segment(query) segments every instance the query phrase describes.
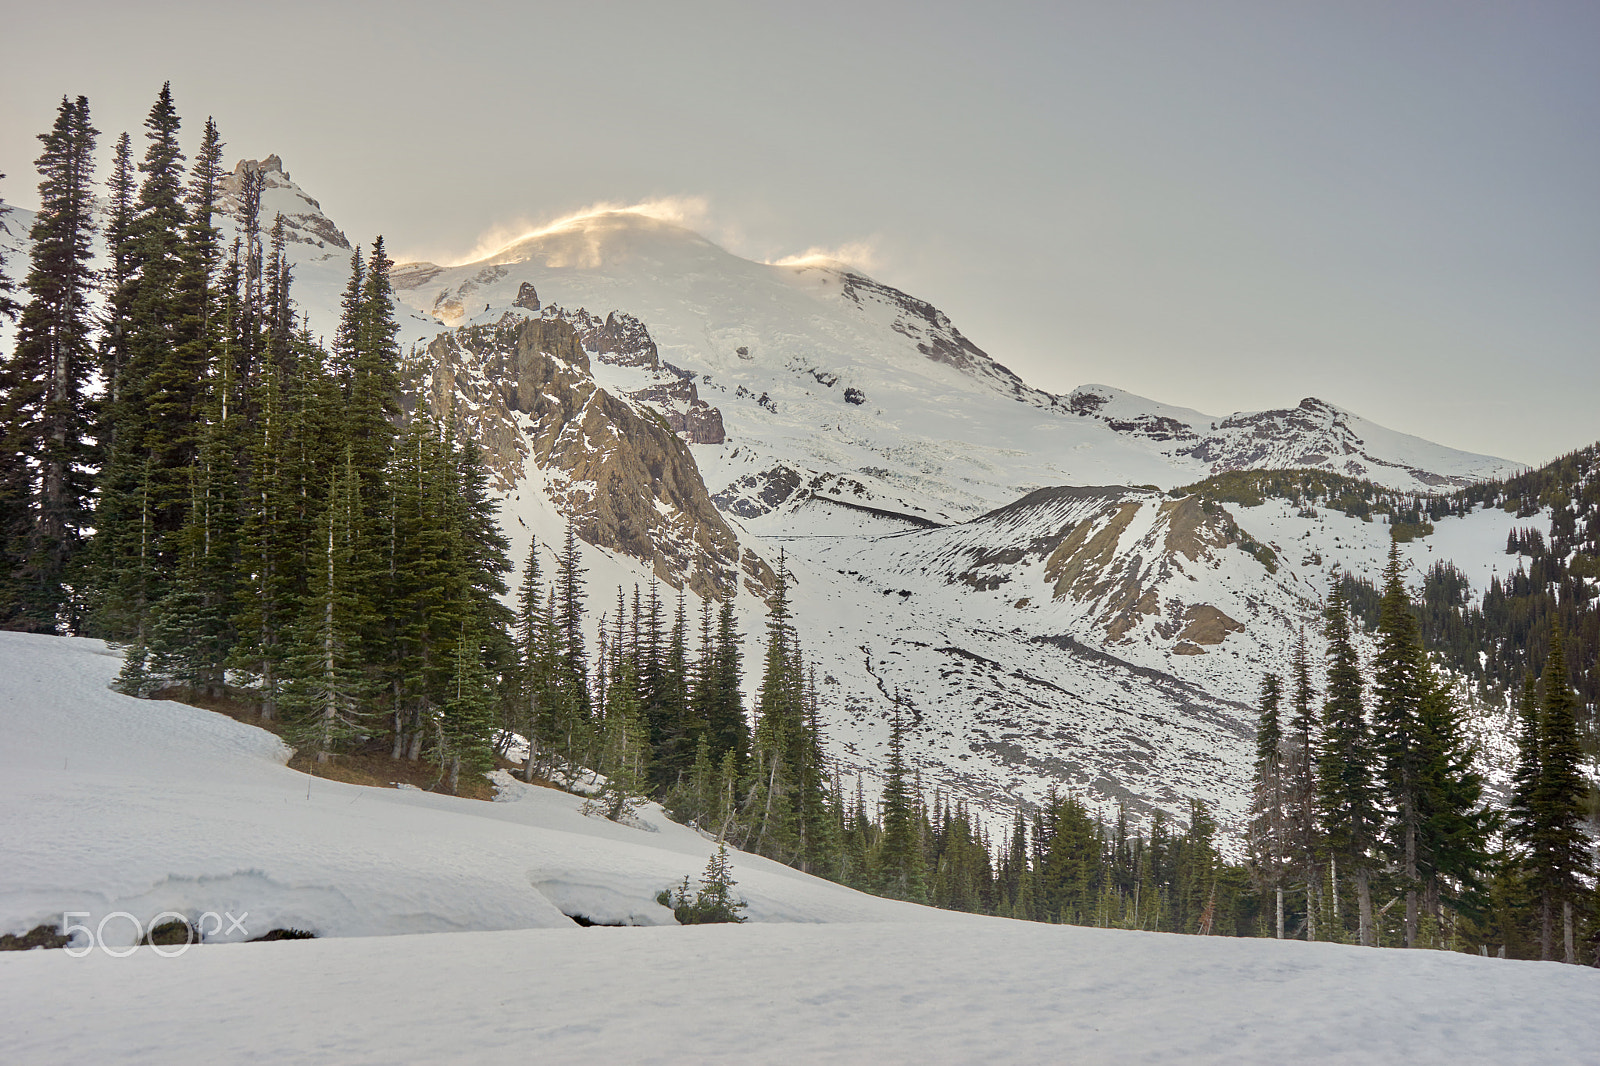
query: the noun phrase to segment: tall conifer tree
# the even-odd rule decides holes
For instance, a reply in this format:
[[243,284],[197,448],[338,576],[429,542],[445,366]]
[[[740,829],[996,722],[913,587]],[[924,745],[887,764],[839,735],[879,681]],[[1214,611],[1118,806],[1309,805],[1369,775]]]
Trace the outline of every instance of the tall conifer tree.
[[32,260],[23,286],[27,298],[18,322],[16,348],[0,367],[0,561],[6,576],[0,579],[0,627],[52,633],[61,622],[76,630],[77,612],[68,591],[89,519],[91,488],[86,468],[91,461],[91,416],[87,388],[93,353],[89,301],[94,277],[89,265],[94,230],[92,197],[93,151],[97,132],[90,123],[87,101],[82,97],[62,100],[52,130],[39,138],[45,147],[37,162],[41,206],[31,230]]
[[1354,881],[1357,896],[1358,942],[1365,946],[1375,946],[1371,892],[1372,853],[1382,821],[1373,775],[1375,758],[1364,706],[1363,681],[1342,580],[1336,575],[1332,582],[1324,617],[1328,646],[1325,702],[1323,709],[1323,737],[1318,760],[1318,800],[1330,860]]
[[1542,683],[1543,693],[1538,732],[1538,772],[1530,795],[1533,818],[1531,838],[1532,875],[1539,895],[1541,958],[1554,958],[1553,934],[1556,909],[1562,911],[1564,958],[1567,963],[1577,962],[1574,938],[1574,909],[1583,892],[1583,879],[1593,873],[1592,850],[1582,826],[1583,803],[1587,790],[1580,769],[1583,757],[1576,726],[1575,702],[1567,669],[1563,635],[1558,626],[1552,632]]
[[1379,638],[1373,719],[1373,731],[1381,767],[1381,780],[1386,801],[1394,815],[1389,836],[1392,856],[1402,875],[1406,901],[1405,920],[1405,946],[1415,946],[1418,928],[1418,857],[1420,746],[1424,664],[1420,633],[1409,596],[1401,580],[1399,548],[1392,545],[1384,576],[1378,631]]

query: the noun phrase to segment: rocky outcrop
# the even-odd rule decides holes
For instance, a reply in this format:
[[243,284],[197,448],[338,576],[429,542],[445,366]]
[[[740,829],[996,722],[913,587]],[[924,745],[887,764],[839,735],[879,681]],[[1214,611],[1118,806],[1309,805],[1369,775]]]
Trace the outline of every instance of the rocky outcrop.
[[322,211],[320,204],[302,191],[290,178],[278,156],[274,154],[260,160],[238,160],[233,171],[221,177],[219,208],[227,214],[238,219],[244,206],[247,174],[260,175],[260,205],[258,213],[259,224],[263,233],[270,230],[277,215],[283,215],[286,240],[291,242],[348,251],[351,247],[347,238]]
[[530,463],[545,471],[548,490],[559,510],[574,519],[579,536],[587,542],[647,562],[661,580],[704,596],[729,593],[741,575],[752,589],[762,593],[774,583],[771,569],[751,552],[746,552],[712,503],[691,454],[662,416],[641,409],[595,385],[586,349],[574,325],[560,318],[530,318],[508,315],[494,326],[465,328],[441,335],[429,346],[426,364],[414,368],[414,379],[438,417],[450,417],[485,449],[486,462],[503,490],[517,484]]
[[721,412],[699,398],[695,384],[691,379],[676,379],[629,393],[630,398],[655,407],[664,417],[673,431],[692,444],[724,444],[725,434]]
[[[661,380],[656,384],[628,393],[629,398],[651,406],[659,412],[674,432],[693,444],[721,444],[726,440],[721,410],[701,400],[693,375],[661,362],[657,346],[644,323],[628,314],[614,310],[602,320],[582,307],[572,311],[553,306],[543,310],[544,317],[569,323],[585,349],[605,364],[659,371]],[[531,291],[532,286],[525,283],[523,289]]]

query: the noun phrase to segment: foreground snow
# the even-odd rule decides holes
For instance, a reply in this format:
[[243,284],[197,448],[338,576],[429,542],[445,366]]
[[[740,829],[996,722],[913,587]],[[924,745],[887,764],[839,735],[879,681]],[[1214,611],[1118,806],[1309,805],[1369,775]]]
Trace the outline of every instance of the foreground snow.
[[[76,909],[90,927],[117,910],[147,921],[160,911],[241,913],[252,936],[279,925],[315,929],[324,939],[261,944],[209,943],[170,958],[143,947],[120,959],[96,948],[80,959],[58,950],[0,954],[0,1001],[7,1005],[6,1062],[390,1061],[1037,1062],[1563,1062],[1589,1059],[1600,1032],[1592,1006],[1600,981],[1596,970],[1453,955],[1054,927],[944,913],[864,896],[740,853],[733,868],[755,921],[745,926],[675,928],[653,892],[703,866],[711,842],[647,809],[642,830],[583,816],[578,799],[548,790],[507,786],[507,801],[489,804],[409,791],[343,786],[288,771],[276,738],[208,712],[108,692],[117,662],[97,641],[0,635],[0,932],[20,932]],[[562,912],[662,927],[579,929]],[[119,918],[105,927],[112,948],[131,941],[131,925]]]
[[[252,915],[242,931],[223,928],[218,939],[246,939],[283,927],[341,936],[572,926],[571,914],[604,923],[675,924],[670,912],[653,901],[657,892],[703,870],[715,842],[668,820],[654,804],[640,811],[641,829],[583,814],[582,798],[505,779],[500,802],[489,803],[409,790],[362,787],[310,777],[282,766],[289,753],[275,736],[220,715],[175,703],[134,699],[106,689],[120,662],[101,642],[5,633],[0,637],[0,808],[8,812],[0,828],[0,934],[59,922],[65,911],[89,912],[83,923],[96,930],[105,915],[126,911],[144,924],[163,911]],[[755,856],[739,855],[734,871],[756,921],[856,921],[938,914],[855,893]],[[135,940],[132,923],[119,917],[104,928],[112,947]]]
[[205,947],[171,960],[144,949],[126,960],[45,952],[0,958],[0,988],[11,1020],[6,1044],[9,1061],[292,1061],[304,1063],[506,1061],[583,1062],[975,1062],[1544,1063],[1594,1061],[1596,971],[1453,955],[1040,926],[993,919],[965,919],[935,929],[925,924],[759,925],[663,929],[555,929]]

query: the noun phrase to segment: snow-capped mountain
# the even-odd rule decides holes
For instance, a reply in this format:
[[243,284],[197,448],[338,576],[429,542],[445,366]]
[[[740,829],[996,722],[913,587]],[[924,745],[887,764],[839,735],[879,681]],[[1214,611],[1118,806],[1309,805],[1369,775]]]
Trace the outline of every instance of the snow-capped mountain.
[[1212,417],[1092,385],[1062,398],[1031,388],[960,333],[937,309],[836,262],[768,265],[744,260],[671,223],[624,210],[581,217],[525,238],[478,262],[446,269],[411,263],[397,270],[405,303],[449,326],[483,324],[515,310],[524,285],[533,286],[543,303],[597,314],[624,311],[644,323],[663,361],[695,379],[704,398],[720,410],[731,446],[697,453],[714,496],[732,512],[751,517],[816,478],[850,477],[858,501],[943,521],[966,519],[1045,486],[1067,484],[1184,484],[1224,470],[1303,465],[1371,479],[1396,488],[1422,491],[1512,470],[1507,461],[1461,453],[1383,429],[1313,399],[1290,411]]
[[[399,298],[447,332],[453,364],[474,366],[462,395],[505,396],[506,333],[570,324],[587,358],[565,357],[605,393],[662,415],[678,430],[711,498],[749,556],[775,564],[780,550],[797,579],[796,610],[808,652],[819,660],[835,754],[846,769],[872,774],[883,758],[888,700],[896,693],[914,709],[911,751],[933,784],[1002,805],[1058,787],[1141,811],[1204,799],[1235,825],[1243,814],[1254,691],[1264,670],[1275,669],[1316,610],[1335,562],[1376,570],[1388,545],[1387,528],[1334,512],[1308,519],[1274,504],[1245,513],[1165,491],[1228,470],[1307,466],[1421,492],[1513,470],[1514,463],[1455,451],[1380,427],[1313,398],[1293,409],[1215,417],[1091,385],[1060,398],[1030,387],[970,341],[939,310],[834,261],[779,265],[749,262],[676,225],[630,211],[607,211],[557,224],[466,265],[403,264],[394,271]],[[561,509],[599,516],[598,494],[568,463],[537,475]],[[515,439],[528,405],[511,402],[479,439]],[[502,471],[513,481],[515,468],[538,449],[500,450]],[[659,496],[633,511],[647,522],[670,510]],[[687,413],[695,404],[718,432],[691,432]],[[670,579],[661,559],[630,552]],[[569,437],[590,419],[566,415]]]
[[[821,681],[832,753],[844,771],[873,778],[883,759],[890,699],[897,693],[914,711],[908,750],[926,781],[997,807],[1069,788],[1092,802],[1181,813],[1192,797],[1212,803],[1227,826],[1243,816],[1255,690],[1263,670],[1278,670],[1301,627],[1311,622],[1334,565],[1375,573],[1388,546],[1388,526],[1272,500],[1248,509],[1170,491],[1224,471],[1306,466],[1411,492],[1441,489],[1515,470],[1517,464],[1439,447],[1308,397],[1293,408],[1216,417],[1090,384],[1061,397],[1033,388],[971,341],[938,309],[833,260],[767,265],[737,257],[685,228],[636,211],[608,209],[556,223],[469,264],[399,263],[393,272],[411,399],[457,418],[485,448],[515,556],[556,543],[569,516],[583,538],[596,619],[620,587],[657,579],[700,596],[738,592],[744,632],[756,635],[780,555],[795,577],[796,624]],[[261,230],[283,215],[297,301],[314,335],[332,336],[353,243],[274,157],[240,162],[224,184],[223,234],[231,241],[246,172],[262,174]],[[1456,563],[1486,584],[1513,517],[1490,511],[1440,523],[1436,535],[1405,548],[1418,571],[1452,544]]]

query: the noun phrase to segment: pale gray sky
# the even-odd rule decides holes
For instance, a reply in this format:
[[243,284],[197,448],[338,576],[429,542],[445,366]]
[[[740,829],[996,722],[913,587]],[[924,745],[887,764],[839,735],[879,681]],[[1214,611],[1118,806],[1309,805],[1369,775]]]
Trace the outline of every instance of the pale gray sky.
[[122,129],[135,133],[162,81],[170,78],[191,146],[206,115],[215,115],[232,158],[274,153],[355,241],[383,232],[394,250],[443,260],[466,254],[486,232],[554,218],[596,201],[704,198],[703,232],[738,253],[764,259],[819,248],[867,247],[874,275],[938,305],[978,344],[1036,385],[1059,392],[1093,381],[1215,414],[1293,404],[1313,394],[1392,427],[1454,446],[1537,463],[1600,437],[1600,4],[1381,0],[999,4],[677,3],[57,3],[0,15],[8,58],[0,68],[0,196],[33,207],[37,142],[62,94],[86,94],[106,152]]

